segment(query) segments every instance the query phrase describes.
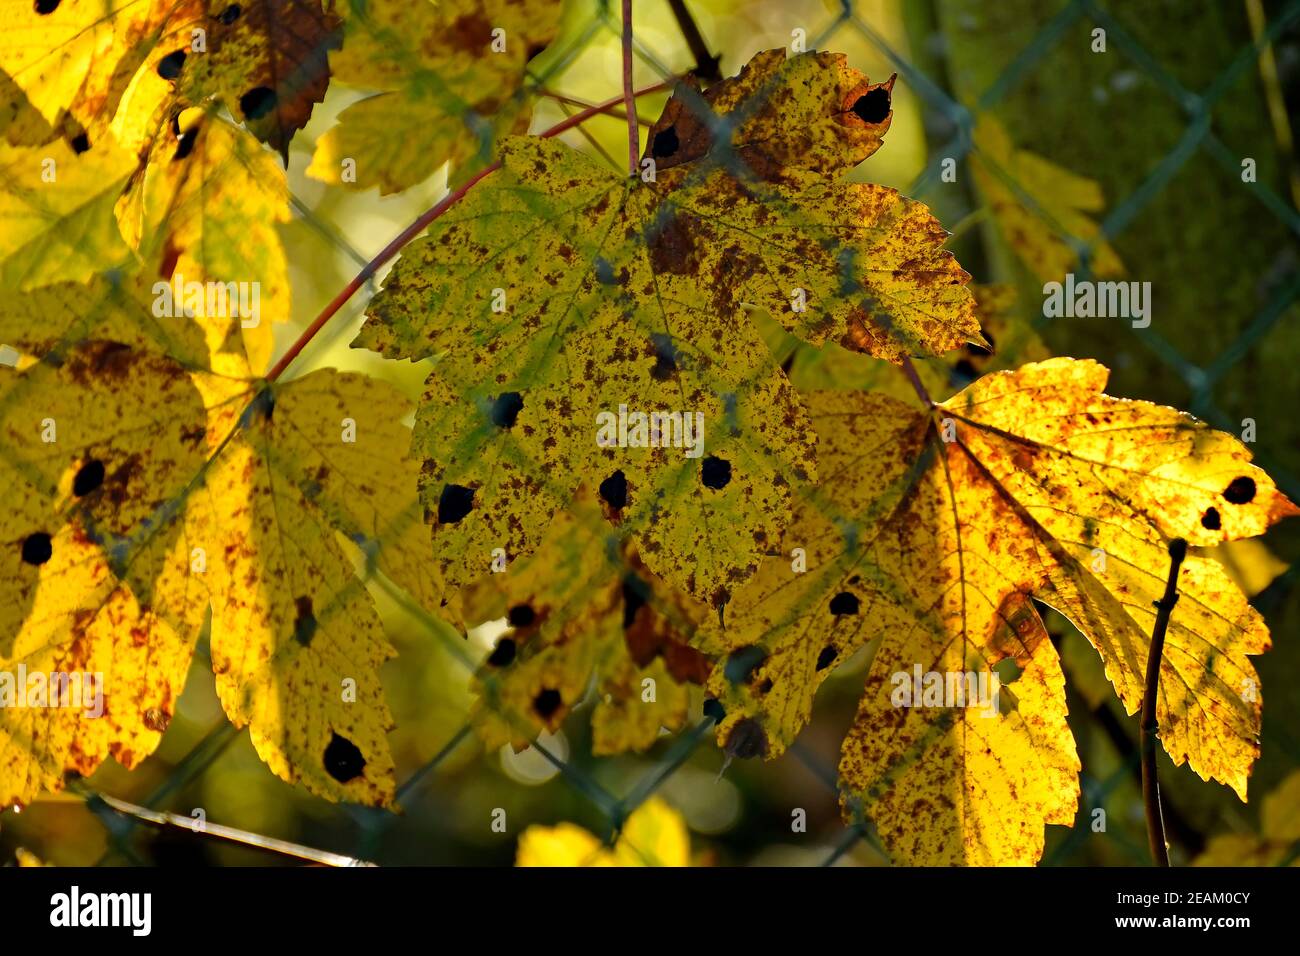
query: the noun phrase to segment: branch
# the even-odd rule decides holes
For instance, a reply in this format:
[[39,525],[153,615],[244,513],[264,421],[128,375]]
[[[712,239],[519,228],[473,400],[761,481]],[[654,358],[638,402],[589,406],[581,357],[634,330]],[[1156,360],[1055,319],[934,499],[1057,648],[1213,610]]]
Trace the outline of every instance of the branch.
[[[499,160],[484,169],[429,209],[398,235],[361,269],[357,274],[320,312],[268,373],[266,379],[270,382],[276,381],[309,343],[352,296],[385,264],[453,205],[466,195],[471,188],[503,165]],[[549,128],[540,134],[541,138],[554,137],[627,100],[623,94],[604,102],[588,107]],[[661,82],[634,92],[633,98],[667,89],[674,81],[670,80]],[[632,109],[630,123],[635,123],[635,108]]]
[[321,865],[340,867],[371,866],[375,864],[363,860],[257,834],[236,828],[198,820],[172,813],[148,809],[105,794],[91,794],[89,801],[101,801],[113,810],[155,825],[175,828],[192,833],[211,836],[260,849],[287,855]]
[[670,7],[696,64],[693,73],[702,80],[716,81],[721,79],[720,66],[720,55],[712,54],[684,0],[669,0]]
[[623,97],[627,120],[629,144],[629,175],[636,175],[638,167],[639,147],[639,126],[635,109],[635,94],[633,88],[633,39],[632,0],[622,0],[622,61]]
[[929,408],[933,408],[936,404],[920,379],[914,364],[909,357],[904,356],[901,368],[922,401]]
[[1177,581],[1181,565],[1186,555],[1187,542],[1177,537],[1168,544],[1171,564],[1164,595],[1156,604],[1157,611],[1147,663],[1144,697],[1141,714],[1141,735],[1140,739],[1143,799],[1148,833],[1148,840],[1154,864],[1163,867],[1170,866],[1164,826],[1160,805],[1156,758],[1156,743],[1158,736],[1157,704],[1160,668],[1164,641],[1174,605],[1178,601]]

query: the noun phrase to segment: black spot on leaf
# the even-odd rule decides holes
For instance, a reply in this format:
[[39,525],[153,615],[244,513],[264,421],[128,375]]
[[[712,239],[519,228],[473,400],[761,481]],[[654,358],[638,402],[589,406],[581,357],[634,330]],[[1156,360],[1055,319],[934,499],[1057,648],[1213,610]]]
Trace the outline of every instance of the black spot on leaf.
[[268,87],[257,87],[243,94],[240,98],[240,109],[246,120],[255,120],[264,117],[274,109],[277,101],[276,93]]
[[731,465],[727,460],[714,456],[707,456],[702,463],[702,482],[706,487],[717,490],[724,488],[731,481]]
[[103,463],[97,459],[92,459],[84,464],[78,471],[74,479],[73,488],[73,495],[81,497],[93,491],[102,484],[105,476],[105,469]]
[[622,584],[622,595],[624,608],[623,621],[623,626],[625,630],[631,627],[640,608],[645,605],[648,593],[648,587],[644,581],[635,574],[630,573],[624,577]]
[[547,688],[538,693],[533,702],[534,709],[539,716],[545,720],[549,718],[559,710],[563,703],[561,695],[557,690]]
[[296,616],[293,637],[300,645],[305,647],[310,646],[317,628],[317,622],[314,616],[311,597],[301,596],[295,599]]
[[473,510],[474,504],[474,490],[457,484],[446,484],[443,489],[440,496],[438,506],[438,523],[443,524],[453,524],[459,522]]
[[489,417],[492,423],[499,428],[508,429],[514,426],[518,416],[524,405],[522,397],[519,392],[507,392],[493,399],[489,413]]
[[530,605],[526,604],[519,604],[510,608],[508,614],[508,621],[511,626],[517,628],[525,628],[531,625],[536,618],[536,613]]
[[625,476],[621,470],[617,470],[607,478],[599,484],[598,492],[600,496],[613,510],[618,511],[625,507],[628,501],[628,488]]
[[889,91],[883,87],[877,87],[859,97],[852,108],[852,112],[864,121],[873,124],[883,122],[890,112],[891,104],[891,96]]
[[1204,513],[1201,520],[1201,524],[1206,528],[1212,530],[1219,530],[1221,527],[1221,518],[1219,513],[1216,508],[1210,507]]
[[1253,500],[1256,494],[1256,482],[1248,476],[1241,476],[1233,479],[1223,494],[1224,499],[1232,504],[1240,505],[1248,503]]
[[830,666],[835,660],[838,655],[837,649],[832,645],[828,645],[821,650],[816,663],[816,670],[820,671]]
[[764,756],[768,753],[768,743],[765,732],[759,722],[753,718],[747,717],[737,722],[730,731],[725,748],[726,753],[734,758],[745,759]]
[[675,154],[680,146],[679,138],[674,127],[670,127],[656,134],[653,141],[651,152],[652,156],[660,158],[667,158]]
[[763,664],[767,657],[767,652],[757,645],[748,645],[737,649],[729,655],[724,668],[724,675],[731,684],[741,684],[748,683],[753,679],[755,671]]
[[509,638],[503,638],[498,641],[487,662],[493,667],[504,668],[513,662],[516,656],[516,644],[514,640]]
[[830,609],[831,613],[838,616],[843,615],[854,615],[858,613],[860,605],[859,599],[852,593],[845,591],[837,594],[830,602]]
[[346,783],[363,774],[366,762],[361,752],[350,740],[333,732],[331,739],[325,750],[323,764],[330,776],[340,783]]
[[22,560],[29,564],[38,566],[47,562],[52,554],[51,539],[49,534],[42,532],[36,532],[24,539],[22,546]]
[[47,15],[53,12],[59,7],[61,0],[35,0],[34,5],[35,12],[40,15]]
[[86,152],[90,149],[90,143],[87,133],[83,131],[70,140],[70,146],[76,154],[82,154]]
[[722,721],[725,717],[725,709],[719,700],[715,698],[708,698],[703,702],[702,712],[704,716],[713,718],[717,722]]
[[156,67],[158,75],[165,80],[175,80],[180,74],[187,56],[186,50],[178,49],[160,59]]
[[220,22],[227,26],[231,25],[238,19],[242,12],[242,7],[238,4],[231,4],[224,9],[217,17]]

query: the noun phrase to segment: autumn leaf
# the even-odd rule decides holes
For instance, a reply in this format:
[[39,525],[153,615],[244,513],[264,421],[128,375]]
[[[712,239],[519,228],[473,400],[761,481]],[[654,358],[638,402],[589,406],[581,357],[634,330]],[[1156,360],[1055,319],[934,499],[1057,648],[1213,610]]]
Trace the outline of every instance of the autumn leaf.
[[[1016,367],[1020,362],[1045,360],[1050,353],[1017,306],[1014,288],[1000,285],[971,285],[983,345],[968,341],[960,350],[912,361],[922,385],[935,397],[947,397],[987,372]],[[826,389],[868,390],[885,393],[904,401],[912,401],[916,391],[898,369],[829,340],[816,347],[801,341],[764,313],[755,313],[755,319],[774,358],[782,366],[793,385],[800,393]]]
[[61,128],[64,114],[82,131],[99,133],[113,114],[129,80],[170,20],[198,10],[197,0],[70,0],[36,3],[25,0],[2,0],[0,14],[6,28],[0,35],[0,67],[24,93],[27,101],[55,131]]
[[520,837],[516,858],[516,867],[593,867],[690,866],[690,838],[685,822],[680,814],[659,797],[651,797],[630,815],[612,847],[607,846],[588,830],[571,823],[561,823],[554,826],[530,825]]
[[315,104],[322,100],[330,80],[329,53],[342,44],[342,23],[332,4],[316,0],[254,0],[241,4],[210,0],[204,22],[207,32],[207,52],[186,56],[180,66],[177,90],[193,105],[212,95],[226,104],[232,115],[245,123],[251,132],[287,159],[289,141],[307,123]]
[[[154,750],[179,698],[207,600],[206,590],[190,576],[189,546],[175,504],[204,462],[204,415],[201,400],[183,369],[171,360],[117,343],[89,340],[20,371],[0,370],[0,483],[5,489],[5,540],[0,561],[7,584],[0,615],[0,804],[31,801],[43,790],[59,787],[66,770],[90,775],[108,755],[130,768]],[[69,675],[68,706],[48,707],[52,674]]]
[[1072,270],[1080,255],[1070,240],[1080,241],[1090,246],[1089,263],[1093,274],[1104,277],[1123,274],[1125,268],[1092,217],[1105,209],[1105,199],[1099,183],[1071,172],[1033,152],[1015,146],[1003,126],[991,116],[982,116],[974,134],[976,149],[971,158],[972,175],[985,198],[1007,243],[1033,274],[1043,282],[1057,280]]
[[688,683],[703,684],[711,664],[683,640],[707,611],[665,587],[612,540],[597,508],[585,495],[571,511],[556,517],[537,553],[521,559],[503,573],[489,573],[463,593],[464,615],[470,622],[504,619],[508,626],[475,677],[480,698],[473,714],[486,747],[495,748],[509,743],[521,751],[542,730],[554,731],[591,690],[596,702],[591,712],[593,753],[603,755],[650,748],[664,730],[677,731],[686,723],[689,700]]
[[[800,507],[778,557],[770,559],[725,608],[725,622],[700,635],[704,650],[751,661],[744,671],[717,668],[709,686],[726,711],[718,737],[737,756],[777,756],[807,721],[816,689],[836,665],[866,645],[874,655],[856,721],[845,739],[840,772],[848,798],[861,798],[899,863],[1032,863],[1041,855],[1044,823],[1070,823],[1077,798],[1077,758],[1065,720],[1060,663],[1029,598],[1051,605],[1072,621],[1100,653],[1108,676],[1129,714],[1140,707],[1149,636],[1168,570],[1167,542],[1176,536],[1202,547],[1257,534],[1296,510],[1235,439],[1173,409],[1103,395],[1106,369],[1091,361],[1055,359],[985,376],[928,414],[881,395],[825,392],[808,398],[821,444],[822,485]],[[1217,561],[1193,556],[1185,562],[1162,662],[1158,713],[1161,742],[1175,763],[1230,785],[1244,800],[1247,776],[1257,754],[1261,699],[1250,657],[1270,646],[1266,626]],[[999,706],[955,707],[947,674],[989,681],[995,672],[1003,685]],[[895,691],[927,673],[939,675],[939,706],[896,706]],[[799,573],[789,555],[802,547],[807,573]]]
[[1296,852],[1300,844],[1300,770],[1290,773],[1273,791],[1264,796],[1260,813],[1259,833],[1227,833],[1211,837],[1206,847],[1192,862],[1192,866],[1214,866],[1219,867],[1300,865],[1300,853]]
[[[421,491],[433,523],[435,556],[453,586],[478,576],[498,547],[514,558],[532,551],[550,518],[570,501],[579,482],[607,489],[611,517],[651,571],[695,597],[718,604],[747,577],[788,514],[789,482],[813,475],[812,438],[799,402],[740,304],[761,304],[809,342],[849,336],[858,347],[896,360],[914,349],[941,348],[979,335],[963,273],[940,247],[944,234],[923,207],[881,187],[820,181],[797,185],[741,181],[707,157],[664,170],[651,183],[622,175],[550,139],[509,139],[502,147],[504,165],[407,248],[372,304],[356,345],[411,360],[441,354],[418,416],[415,446],[426,459]],[[676,410],[695,431],[670,449],[637,447],[637,436],[625,440],[626,411]],[[842,105],[842,69],[829,87],[835,102],[812,99],[804,107],[812,120],[833,109],[850,155],[861,155],[867,123]],[[595,435],[602,412],[618,418],[619,437]],[[797,111],[772,136],[804,119]],[[457,314],[451,324],[430,317]]]
[[[257,376],[266,370],[274,346],[272,324],[289,318],[290,292],[287,259],[276,226],[290,219],[288,190],[283,170],[249,133],[199,109],[176,117],[176,135],[162,131],[152,143],[148,157],[115,207],[123,235],[166,287],[174,312],[188,315],[202,328],[211,349],[213,370],[228,375]],[[190,293],[197,283],[203,294]],[[221,296],[209,295],[209,287]]]
[[211,651],[219,698],[235,726],[249,725],[257,753],[279,777],[335,800],[388,806],[394,798],[393,763],[385,737],[392,724],[377,670],[392,654],[373,601],[339,539],[359,548],[373,566],[433,611],[442,597],[440,583],[427,572],[427,546],[414,497],[415,463],[403,460],[409,434],[401,422],[408,406],[391,387],[362,375],[323,369],[288,383],[265,386],[246,410],[241,427],[220,452],[205,477],[205,488],[191,500],[191,521],[208,552],[212,608]]
[[532,96],[525,90],[526,64],[557,34],[561,4],[555,0],[452,0],[359,7],[348,12],[343,47],[329,56],[334,78],[353,86],[378,92],[343,109],[335,126],[319,139],[307,174],[326,182],[363,190],[378,185],[382,196],[401,191],[426,179],[449,161],[460,177],[487,163],[494,140],[501,134],[527,132]]
[[132,157],[108,139],[79,154],[62,142],[36,147],[16,147],[0,144],[0,174],[4,184],[0,191],[0,289],[23,290],[62,281],[85,281],[106,270],[131,266],[133,257],[121,237],[112,209],[135,163]]

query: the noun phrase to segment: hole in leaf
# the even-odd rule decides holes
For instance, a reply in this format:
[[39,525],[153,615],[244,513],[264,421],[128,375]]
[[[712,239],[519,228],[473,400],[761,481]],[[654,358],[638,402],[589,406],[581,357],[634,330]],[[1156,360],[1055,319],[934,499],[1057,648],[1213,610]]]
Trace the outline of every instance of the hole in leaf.
[[362,775],[366,762],[361,752],[350,740],[333,732],[324,754],[324,767],[331,777],[342,784]]
[[1204,513],[1201,520],[1201,524],[1206,528],[1212,530],[1219,530],[1221,527],[1221,518],[1219,513],[1216,508],[1210,507]]
[[296,616],[293,637],[300,645],[305,647],[310,646],[317,627],[317,622],[314,616],[312,602],[310,596],[301,596],[295,599]]
[[680,141],[674,127],[670,127],[661,131],[655,135],[651,150],[652,156],[663,158],[672,156],[679,149]]
[[845,615],[854,615],[858,613],[860,605],[859,599],[850,592],[845,591],[837,594],[830,603],[830,612],[836,616]]
[[184,159],[190,155],[197,139],[196,132],[192,130],[181,135],[178,140],[178,145],[173,155],[173,161]]
[[443,524],[454,524],[461,520],[473,510],[474,504],[474,490],[457,484],[446,484],[443,489],[440,496],[438,506],[438,523]]
[[891,106],[891,96],[889,91],[883,87],[877,87],[859,97],[852,108],[852,112],[865,122],[875,124],[882,122],[888,116]]
[[1253,479],[1247,476],[1242,476],[1233,479],[1223,494],[1225,500],[1232,504],[1246,504],[1253,500],[1256,494],[1256,485]]
[[714,456],[709,456],[702,462],[702,481],[705,486],[715,490],[719,490],[725,487],[731,479],[731,465],[727,460]]
[[79,470],[74,479],[73,488],[73,495],[81,497],[93,491],[102,484],[105,476],[105,471],[103,463],[97,459],[92,459],[84,464]]
[[823,648],[818,657],[816,664],[816,670],[820,671],[830,666],[835,660],[838,655],[837,649],[832,645],[828,645]]
[[502,638],[498,642],[487,661],[491,666],[500,668],[505,667],[512,663],[516,656],[516,642],[510,638]]
[[715,698],[708,698],[703,702],[702,712],[704,716],[713,718],[717,722],[722,721],[725,717],[725,709],[719,700]]
[[38,566],[47,562],[52,555],[51,539],[49,534],[42,532],[36,532],[24,539],[22,546],[22,560],[29,564]]
[[545,720],[549,719],[562,705],[563,701],[560,693],[556,690],[548,688],[538,693],[533,702],[533,707],[537,714]]
[[617,470],[602,482],[598,489],[599,496],[614,510],[618,511],[625,507],[628,501],[628,488],[625,476],[621,470]]
[[47,15],[53,12],[59,7],[61,0],[35,0],[34,7],[35,12],[40,15]]
[[158,63],[156,69],[159,76],[166,80],[175,80],[180,74],[187,56],[187,50],[179,49],[163,57]]
[[86,152],[90,149],[90,144],[87,133],[83,131],[70,140],[70,146],[76,154],[82,154]]
[[232,24],[238,19],[242,12],[242,7],[238,4],[232,4],[225,8],[217,17],[220,22],[228,26]]
[[536,618],[536,614],[531,606],[527,604],[519,604],[510,608],[508,615],[508,621],[511,626],[517,628],[525,628],[532,624]]
[[240,109],[245,118],[249,120],[256,120],[270,113],[275,107],[277,100],[276,92],[267,87],[257,87],[243,94],[240,98]]
[[499,428],[508,429],[514,426],[518,416],[524,405],[520,392],[507,392],[493,399],[489,413],[489,417],[492,423]]

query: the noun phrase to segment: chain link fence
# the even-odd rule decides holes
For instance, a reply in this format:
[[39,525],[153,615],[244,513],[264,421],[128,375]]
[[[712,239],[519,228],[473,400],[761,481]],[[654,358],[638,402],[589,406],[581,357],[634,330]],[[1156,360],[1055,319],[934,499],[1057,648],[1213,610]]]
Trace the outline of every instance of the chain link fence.
[[[1154,202],[1194,155],[1207,156],[1233,178],[1240,178],[1241,157],[1215,134],[1214,114],[1243,75],[1260,69],[1278,39],[1294,33],[1300,20],[1300,0],[1270,6],[1249,3],[1255,32],[1210,85],[1189,90],[1125,26],[1107,4],[1093,0],[1068,0],[1044,15],[1031,42],[1007,60],[996,79],[972,100],[955,95],[947,77],[927,72],[873,26],[867,15],[847,0],[836,9],[827,7],[825,21],[806,31],[808,49],[835,50],[850,36],[883,56],[899,74],[898,90],[916,98],[931,139],[928,164],[904,194],[953,209],[945,162],[960,164],[979,152],[975,126],[1022,83],[1053,81],[1037,74],[1050,53],[1081,28],[1102,30],[1113,50],[1183,112],[1185,132],[1162,157],[1154,160],[1137,188],[1107,207],[1097,234],[1090,239],[1071,234],[1013,175],[990,157],[980,157],[995,176],[1057,236],[1075,251],[1075,275],[1090,278],[1098,244],[1116,240],[1152,209]],[[712,744],[714,717],[702,716],[690,728],[658,746],[647,770],[629,787],[610,788],[594,758],[563,755],[539,741],[532,746],[601,822],[608,844],[618,838],[628,817],[695,757],[715,769],[724,759]],[[1300,273],[1294,272],[1278,283],[1272,298],[1242,325],[1235,341],[1207,365],[1191,361],[1155,327],[1130,330],[1135,345],[1153,354],[1191,393],[1191,410],[1216,426],[1237,432],[1237,422],[1217,404],[1216,391],[1233,366],[1268,344],[1300,294]],[[337,848],[357,861],[388,862],[385,841],[410,816],[429,811],[422,799],[449,782],[437,773],[452,756],[474,746],[475,732],[468,716],[438,753],[405,775],[396,794],[408,817],[356,807],[326,807],[321,812],[352,823],[353,845]],[[147,810],[177,809],[178,796],[209,773],[239,735],[222,718],[173,766],[164,781],[141,799]],[[99,863],[143,863],[152,856],[144,845],[144,814],[121,813],[85,783],[74,786],[107,832],[109,846]],[[1086,807],[1102,806],[1138,766],[1135,747],[1125,763],[1103,779],[1093,778],[1085,761],[1080,817],[1074,831],[1049,848],[1043,863],[1067,862],[1087,834]],[[534,77],[539,86],[562,88],[565,73],[590,43],[618,36],[622,26],[616,4],[595,4],[586,28],[576,32],[548,75]],[[698,29],[679,3],[664,3],[661,13],[676,17],[692,47],[724,54],[731,73],[753,51]],[[1261,180],[1248,187],[1261,216],[1273,217],[1293,240],[1300,232],[1300,216],[1289,200]],[[805,778],[832,800],[839,797],[836,767],[802,741],[783,760],[803,763],[808,772]],[[868,859],[888,860],[860,811],[820,862],[830,866],[845,857],[863,840],[871,850]],[[362,267],[366,261],[329,223],[317,218],[311,203],[294,196],[294,212]],[[481,663],[463,641],[429,621],[428,639],[442,642],[469,679]],[[1288,496],[1300,500],[1300,480],[1262,445],[1257,456]],[[640,40],[635,48],[640,68],[668,80],[670,58]],[[1266,612],[1290,596],[1295,578],[1289,571],[1260,598]],[[978,213],[979,198],[967,191],[958,215]],[[1145,862],[1142,847],[1125,847],[1133,862]],[[351,307],[359,310],[376,286],[372,283]],[[367,573],[367,582],[391,590],[391,584]],[[347,334],[345,323],[336,323],[326,336]],[[939,19],[934,36],[955,27]],[[933,14],[939,3],[916,3]],[[428,862],[443,862],[435,847]],[[1040,315],[1034,321],[1039,328],[1049,322]],[[979,265],[963,260],[976,273]]]

